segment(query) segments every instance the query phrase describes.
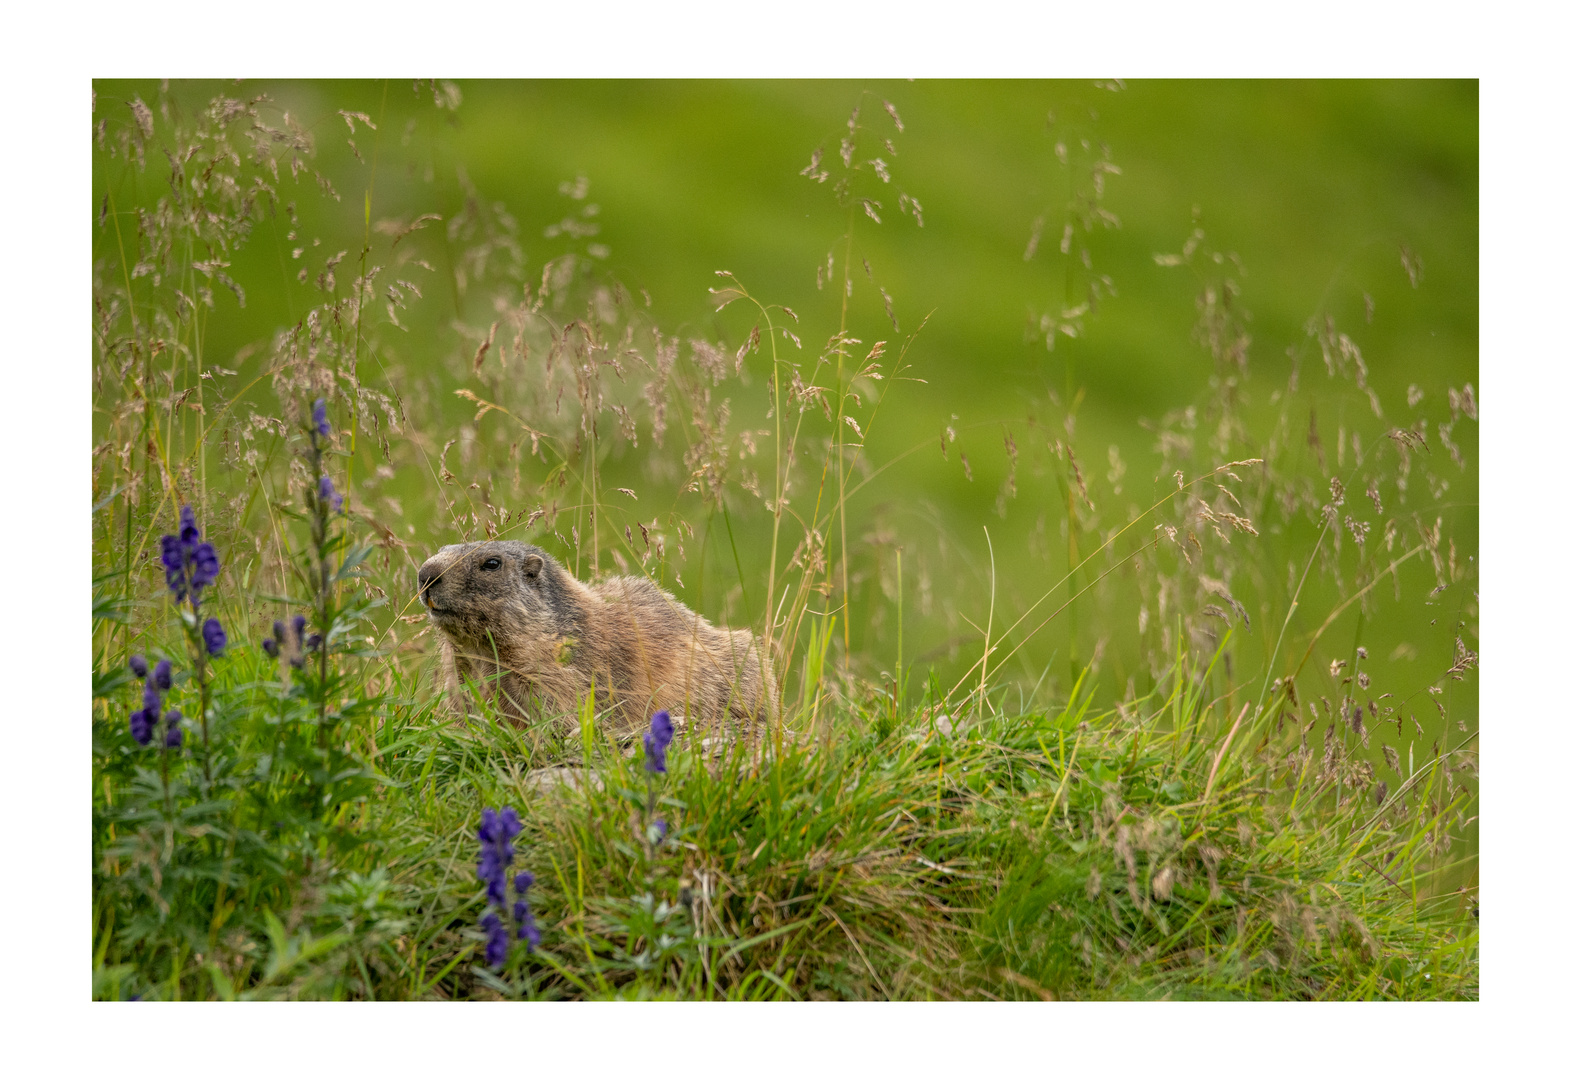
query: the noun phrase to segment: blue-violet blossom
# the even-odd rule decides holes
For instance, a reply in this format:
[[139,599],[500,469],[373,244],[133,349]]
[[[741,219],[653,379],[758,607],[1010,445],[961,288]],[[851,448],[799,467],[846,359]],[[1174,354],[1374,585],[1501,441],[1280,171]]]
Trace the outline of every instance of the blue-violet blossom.
[[326,414],[326,406],[325,399],[319,398],[313,403],[312,414],[312,424],[316,434],[323,437],[327,437],[331,430]]
[[494,912],[489,912],[481,919],[481,925],[487,931],[486,962],[490,967],[499,968],[505,963],[509,949],[509,936],[500,916]]
[[329,476],[324,475],[320,478],[318,492],[319,498],[323,503],[330,504],[335,513],[342,509],[343,498],[337,494]]
[[166,573],[166,584],[178,601],[184,601],[189,591],[194,609],[199,603],[199,590],[215,581],[220,569],[220,561],[212,544],[202,541],[192,508],[188,504],[180,510],[180,527],[177,534],[161,537],[161,561]]
[[674,729],[668,710],[660,710],[652,716],[650,729],[643,737],[646,754],[645,769],[651,773],[665,774],[667,770],[665,757],[666,751],[674,736]]
[[214,618],[208,618],[203,625],[202,632],[204,643],[209,654],[215,656],[221,655],[227,644],[227,636],[218,619]]
[[522,871],[514,878],[515,901],[513,912],[514,920],[518,927],[517,934],[518,940],[526,942],[527,949],[532,952],[539,944],[541,936],[540,932],[534,921],[531,910],[525,895],[534,882],[534,875],[527,871]]
[[146,710],[137,710],[130,715],[130,730],[133,737],[138,743],[144,746],[150,742],[156,721],[156,715],[149,717]]
[[478,835],[481,845],[481,854],[477,867],[477,876],[487,884],[487,900],[500,908],[505,902],[505,871],[515,857],[511,839],[521,832],[521,822],[511,806],[503,808],[500,814],[490,808],[484,808]]
[[[137,655],[131,658],[130,667],[134,673],[144,678],[142,700],[143,708],[132,713],[129,719],[131,734],[138,743],[145,746],[151,741],[156,726],[162,714],[162,693],[172,686],[171,665],[167,659],[160,661],[150,674],[143,656]],[[169,716],[170,725],[177,724],[180,717],[178,710],[171,710]],[[179,736],[175,735],[167,745],[173,746],[178,745]]]

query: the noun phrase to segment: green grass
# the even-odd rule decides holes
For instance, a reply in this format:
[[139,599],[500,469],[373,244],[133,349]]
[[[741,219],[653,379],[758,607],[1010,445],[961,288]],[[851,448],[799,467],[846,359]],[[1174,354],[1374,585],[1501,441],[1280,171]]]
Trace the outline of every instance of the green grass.
[[[1436,895],[1445,842],[1469,807],[1472,778],[1458,755],[1421,763],[1402,788],[1379,805],[1368,785],[1350,791],[1289,760],[1299,735],[1270,717],[1234,726],[1200,683],[1186,683],[1112,713],[1096,713],[1082,697],[1045,712],[963,714],[935,727],[935,701],[890,716],[886,703],[836,714],[813,736],[706,759],[679,743],[658,793],[671,834],[651,859],[643,843],[646,779],[640,755],[602,740],[588,749],[600,786],[538,791],[525,781],[530,769],[584,758],[578,741],[544,747],[507,725],[461,726],[421,708],[389,707],[369,758],[380,781],[375,799],[349,803],[348,844],[309,838],[295,851],[275,832],[271,854],[297,864],[279,875],[275,897],[252,891],[232,925],[187,934],[188,956],[145,949],[172,928],[151,917],[146,896],[167,896],[174,917],[213,911],[213,879],[245,888],[245,875],[210,870],[221,849],[231,863],[260,861],[269,839],[246,834],[241,812],[191,796],[174,828],[177,848],[208,842],[208,858],[165,860],[164,881],[137,898],[109,879],[99,882],[100,910],[140,909],[143,921],[99,935],[98,993],[207,997],[853,999],[1104,998],[1443,999],[1478,996],[1478,922],[1466,895]],[[524,818],[517,865],[537,874],[530,897],[544,936],[539,952],[516,951],[500,973],[479,964],[483,891],[473,876],[480,807],[516,805]],[[98,728],[127,757],[136,754],[117,719]],[[238,731],[219,729],[214,738],[249,753]],[[111,850],[134,861],[137,843]]]

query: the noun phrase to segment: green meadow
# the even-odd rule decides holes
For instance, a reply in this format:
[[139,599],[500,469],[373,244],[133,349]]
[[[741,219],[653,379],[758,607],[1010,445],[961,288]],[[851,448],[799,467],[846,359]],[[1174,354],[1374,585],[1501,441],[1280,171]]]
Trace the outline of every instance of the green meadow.
[[[93,111],[93,994],[103,998],[1476,998],[1478,994],[1478,87],[1476,82],[96,82]],[[516,727],[477,688],[445,694],[415,569],[442,544],[499,538],[537,543],[583,579],[646,575],[715,624],[750,629],[772,657],[780,694],[767,729],[715,753],[679,737],[663,775],[608,734],[592,698]],[[538,942],[488,962],[477,832],[484,808],[518,811],[511,872],[527,869]],[[159,559],[186,505],[222,565],[193,606]],[[171,661],[150,740],[131,718],[149,692],[130,658]],[[565,765],[593,782],[549,786]]]

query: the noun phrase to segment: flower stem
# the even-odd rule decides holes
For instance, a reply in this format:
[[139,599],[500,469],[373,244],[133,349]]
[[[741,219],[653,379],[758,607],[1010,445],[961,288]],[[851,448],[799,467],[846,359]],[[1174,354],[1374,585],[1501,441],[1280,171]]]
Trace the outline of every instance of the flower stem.
[[[318,660],[318,747],[325,749],[327,744],[327,671],[329,583],[330,574],[327,553],[327,504],[318,486],[308,487],[308,497],[313,512],[311,520],[313,546],[317,564],[317,582],[315,610],[317,628],[321,636]],[[312,475],[320,484],[322,455],[317,433],[314,427],[310,433]]]
[[195,664],[200,696],[200,712],[203,746],[203,772],[206,785],[210,790],[212,783],[212,776],[211,772],[208,715],[210,700],[210,683],[208,677],[205,650],[198,643]]
[[654,774],[647,774],[646,779],[646,812],[644,816],[644,837],[650,875],[652,880],[654,868],[654,845],[653,834],[656,799]]

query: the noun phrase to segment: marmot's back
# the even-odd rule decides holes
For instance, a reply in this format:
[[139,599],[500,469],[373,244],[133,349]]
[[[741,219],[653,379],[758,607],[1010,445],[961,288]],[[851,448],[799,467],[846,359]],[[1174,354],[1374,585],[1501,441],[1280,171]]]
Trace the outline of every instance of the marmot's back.
[[513,719],[524,724],[551,712],[570,713],[593,684],[597,702],[611,702],[617,728],[631,730],[661,707],[703,722],[767,719],[774,691],[771,668],[749,631],[717,629],[646,578],[618,577],[587,587],[541,549],[515,541],[487,541],[443,547],[419,569],[420,594],[444,640],[444,663],[452,690],[461,680],[479,682]]

